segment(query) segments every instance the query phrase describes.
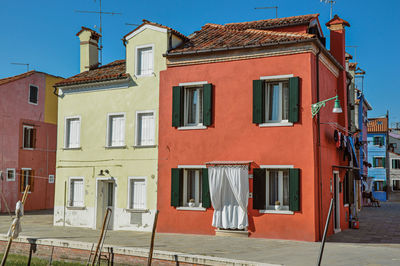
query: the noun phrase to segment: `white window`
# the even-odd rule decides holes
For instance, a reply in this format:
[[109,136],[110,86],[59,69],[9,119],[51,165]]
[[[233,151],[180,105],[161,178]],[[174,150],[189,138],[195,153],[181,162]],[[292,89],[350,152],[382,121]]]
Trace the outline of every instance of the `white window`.
[[23,148],[26,149],[31,149],[35,148],[36,134],[36,129],[32,126],[23,125]]
[[400,159],[392,159],[392,169],[400,169]]
[[69,197],[69,206],[74,207],[83,207],[84,205],[84,182],[83,178],[70,178]]
[[202,186],[201,169],[184,169],[183,181],[182,198],[182,205],[186,207],[201,207],[202,199]]
[[274,210],[276,205],[280,205],[282,210],[289,210],[289,169],[267,169],[266,174],[266,206],[268,210]]
[[201,126],[203,123],[203,87],[186,87],[184,90],[184,125],[187,126]]
[[145,47],[137,47],[136,50],[136,76],[145,76],[152,75],[154,71],[153,67],[154,63],[153,64],[154,59],[153,52],[153,46],[147,46]]
[[80,128],[81,126],[80,117],[69,117],[65,119],[65,128],[64,143],[64,147],[67,148],[79,148],[80,146]]
[[34,187],[34,177],[33,170],[30,168],[23,168],[21,169],[20,184],[20,192],[24,192],[26,188],[29,184],[29,187],[30,185],[29,192],[32,192]]
[[283,81],[266,81],[265,88],[265,122],[288,122],[289,104],[289,84],[287,79]]
[[55,182],[55,180],[54,175],[49,175],[48,182],[49,183],[51,184]]
[[137,112],[136,115],[136,146],[148,146],[155,145],[155,116],[153,111],[149,111],[151,112]]
[[109,114],[108,116],[107,145],[109,147],[120,147],[125,145],[125,114],[118,113],[120,114]]
[[15,178],[16,172],[15,168],[7,168],[6,171],[6,176],[7,174],[6,179],[8,181],[15,181]]
[[128,208],[131,209],[143,210],[146,209],[146,182],[145,178],[130,178],[129,181],[129,203]]
[[38,87],[33,85],[30,85],[29,88],[29,103],[34,104],[38,104]]

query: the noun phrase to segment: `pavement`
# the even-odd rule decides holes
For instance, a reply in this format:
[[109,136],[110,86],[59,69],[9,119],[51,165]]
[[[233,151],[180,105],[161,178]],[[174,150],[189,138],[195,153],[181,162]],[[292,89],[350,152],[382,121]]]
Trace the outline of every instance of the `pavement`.
[[[154,250],[180,254],[189,254],[256,262],[283,265],[312,265],[316,263],[319,250],[321,243],[283,240],[224,237],[197,235],[156,233]],[[360,230],[349,229],[334,235],[328,238],[323,256],[322,265],[400,265],[400,232],[399,228],[400,214],[400,203],[383,203],[381,208],[365,207],[362,211],[360,217]],[[56,227],[52,226],[53,218],[51,212],[42,211],[28,213],[22,218],[23,236],[41,240],[52,239],[63,241],[77,241],[89,243],[96,243],[100,234],[98,230],[68,227]],[[148,249],[150,241],[150,233],[126,231],[108,231],[105,244],[121,247]],[[11,219],[6,215],[0,215],[0,234],[6,234],[10,225]]]

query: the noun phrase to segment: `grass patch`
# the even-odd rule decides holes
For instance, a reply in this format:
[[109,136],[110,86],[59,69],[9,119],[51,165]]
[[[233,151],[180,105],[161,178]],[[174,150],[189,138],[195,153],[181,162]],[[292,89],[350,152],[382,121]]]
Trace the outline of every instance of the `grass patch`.
[[[26,266],[28,261],[28,256],[19,255],[13,254],[9,254],[7,258],[6,266]],[[53,260],[52,265],[57,266],[81,266],[85,264],[74,262],[54,261]],[[41,259],[33,257],[32,256],[31,265],[34,266],[41,266],[48,265],[49,261],[50,260]],[[3,254],[0,255],[0,261],[3,257]]]

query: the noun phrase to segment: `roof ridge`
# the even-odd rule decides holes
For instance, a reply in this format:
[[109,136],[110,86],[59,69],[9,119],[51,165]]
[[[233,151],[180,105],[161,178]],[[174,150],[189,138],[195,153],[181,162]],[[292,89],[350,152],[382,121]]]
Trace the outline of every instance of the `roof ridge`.
[[281,18],[277,18],[261,20],[250,21],[240,22],[236,22],[224,24],[224,26],[228,26],[238,24],[248,24],[258,22],[273,21],[277,21],[281,20],[297,18],[310,16],[311,17],[318,17],[319,15],[319,13],[316,13],[314,14],[301,15],[295,16],[285,17]]
[[289,36],[296,37],[298,36],[311,37],[315,36],[315,34],[311,34],[299,32],[289,32],[273,31],[269,30],[251,29],[246,29],[241,31],[253,32],[266,33],[272,35]]
[[184,39],[189,40],[189,38],[185,35],[178,31],[168,26],[155,22],[150,21],[145,19],[143,19],[142,22],[143,23],[125,35],[123,38],[124,39],[132,33],[134,32],[143,26],[147,24],[159,27],[165,28],[174,32],[175,34]]

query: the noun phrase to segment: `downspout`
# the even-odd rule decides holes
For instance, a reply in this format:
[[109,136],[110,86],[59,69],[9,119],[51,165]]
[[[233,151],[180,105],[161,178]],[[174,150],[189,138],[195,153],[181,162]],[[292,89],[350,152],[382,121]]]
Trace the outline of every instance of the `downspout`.
[[[317,165],[318,169],[318,175],[317,177],[318,185],[319,211],[318,227],[319,239],[320,240],[322,235],[321,228],[323,218],[322,203],[322,190],[321,169],[321,146],[320,137],[321,139],[320,132],[320,114],[318,111],[317,118],[317,159],[318,161]],[[320,102],[320,98],[319,73],[319,56],[321,52],[320,48],[316,54],[316,98],[317,96],[316,102]]]

